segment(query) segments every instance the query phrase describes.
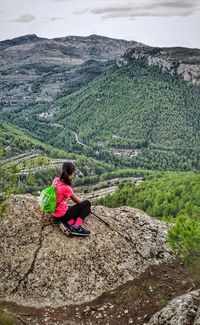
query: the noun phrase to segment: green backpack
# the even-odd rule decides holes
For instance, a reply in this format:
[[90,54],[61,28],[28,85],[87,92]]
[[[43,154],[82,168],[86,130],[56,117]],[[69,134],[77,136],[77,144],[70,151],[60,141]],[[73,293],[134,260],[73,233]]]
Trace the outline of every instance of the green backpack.
[[39,205],[43,212],[51,213],[55,212],[56,206],[56,186],[49,186],[45,188],[44,188],[41,193],[39,199]]

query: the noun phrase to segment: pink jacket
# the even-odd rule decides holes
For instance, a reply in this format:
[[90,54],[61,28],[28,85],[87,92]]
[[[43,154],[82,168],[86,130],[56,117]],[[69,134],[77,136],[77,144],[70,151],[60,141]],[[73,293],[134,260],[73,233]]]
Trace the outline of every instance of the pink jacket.
[[60,181],[59,177],[56,177],[53,181],[52,185],[56,186],[57,200],[57,204],[55,212],[54,211],[53,216],[57,217],[61,217],[65,214],[68,209],[67,199],[74,193],[70,185],[65,184],[64,182]]

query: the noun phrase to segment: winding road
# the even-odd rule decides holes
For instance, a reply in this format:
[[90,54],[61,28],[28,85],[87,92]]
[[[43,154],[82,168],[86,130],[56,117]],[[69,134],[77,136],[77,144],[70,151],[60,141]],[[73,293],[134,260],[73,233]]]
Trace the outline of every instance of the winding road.
[[77,143],[85,147],[89,147],[88,146],[79,141],[77,133],[74,131],[70,130],[75,136]]

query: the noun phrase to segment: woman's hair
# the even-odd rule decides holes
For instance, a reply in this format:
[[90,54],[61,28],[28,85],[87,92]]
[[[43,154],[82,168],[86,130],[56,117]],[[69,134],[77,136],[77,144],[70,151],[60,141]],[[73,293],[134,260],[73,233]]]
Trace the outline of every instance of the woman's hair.
[[62,166],[60,178],[61,182],[62,181],[66,184],[70,185],[72,184],[72,180],[69,179],[69,175],[71,175],[75,170],[75,165],[73,163],[69,162],[64,162]]

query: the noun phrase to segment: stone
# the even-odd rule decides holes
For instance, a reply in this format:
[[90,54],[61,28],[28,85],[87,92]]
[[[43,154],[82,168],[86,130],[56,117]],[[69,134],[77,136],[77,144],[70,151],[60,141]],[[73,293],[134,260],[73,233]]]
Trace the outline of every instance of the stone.
[[162,324],[172,325],[176,324],[177,325],[186,325],[191,324],[196,325],[200,325],[200,289],[192,291],[191,292],[175,298],[168,303],[163,309],[152,316],[150,320],[147,324],[150,325],[164,325]]
[[[120,285],[139,276],[149,266],[172,260],[175,256],[167,245],[167,232],[171,224],[163,222],[150,217],[140,210],[130,207],[110,208],[102,206],[94,206],[91,210],[109,224],[109,226],[91,214],[85,222],[85,227],[91,230],[91,236],[86,238],[66,236],[58,227],[53,226],[49,218],[43,218],[38,206],[38,198],[30,195],[18,195],[10,198],[7,213],[0,221],[0,248],[1,252],[0,273],[1,280],[0,287],[0,299],[15,302],[22,305],[39,307],[43,306],[56,307],[65,305],[85,303],[91,301],[106,291],[115,289]],[[114,305],[109,305],[110,309]],[[158,253],[162,252],[162,256]]]

